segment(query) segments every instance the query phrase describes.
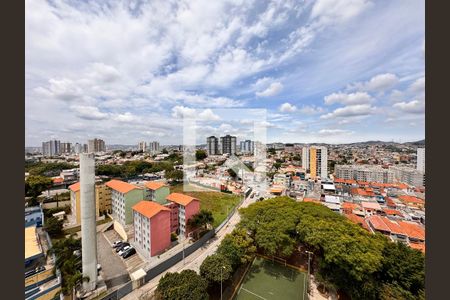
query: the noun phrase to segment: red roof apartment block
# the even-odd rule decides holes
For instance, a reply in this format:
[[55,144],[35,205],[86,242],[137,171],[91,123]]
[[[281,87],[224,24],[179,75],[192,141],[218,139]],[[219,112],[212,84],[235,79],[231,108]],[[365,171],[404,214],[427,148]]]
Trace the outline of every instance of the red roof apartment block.
[[166,206],[171,209],[171,232],[177,232],[181,235],[187,236],[189,232],[189,229],[187,225],[189,219],[200,211],[200,201],[193,197],[179,193],[170,193],[165,199],[170,202]]

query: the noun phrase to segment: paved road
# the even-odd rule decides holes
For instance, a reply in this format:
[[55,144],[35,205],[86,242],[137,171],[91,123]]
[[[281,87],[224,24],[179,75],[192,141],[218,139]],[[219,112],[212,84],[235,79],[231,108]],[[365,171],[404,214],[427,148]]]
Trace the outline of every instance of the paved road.
[[[140,288],[127,295],[121,299],[130,300],[134,300],[138,299],[141,295],[153,292],[156,288],[160,278],[167,272],[179,272],[186,269],[190,269],[194,270],[198,272],[201,264],[206,257],[212,254],[216,251],[218,246],[226,234],[230,233],[236,225],[240,220],[239,213],[236,212],[230,219],[227,225],[224,226],[216,235],[207,246],[200,248],[186,258],[183,265],[183,261],[178,263],[165,272],[164,272],[153,279]],[[246,207],[251,203],[255,202],[256,199],[246,198],[240,207]]]

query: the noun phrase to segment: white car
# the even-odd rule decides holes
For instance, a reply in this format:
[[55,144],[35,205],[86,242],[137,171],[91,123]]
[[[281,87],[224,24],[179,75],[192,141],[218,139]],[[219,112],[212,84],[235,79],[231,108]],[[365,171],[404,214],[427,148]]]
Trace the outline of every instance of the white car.
[[132,248],[131,244],[130,246],[127,246],[123,248],[123,249],[118,252],[118,255],[121,256],[122,256],[123,253]]
[[118,240],[113,242],[112,247],[114,248],[121,244],[122,243],[124,242],[122,240]]

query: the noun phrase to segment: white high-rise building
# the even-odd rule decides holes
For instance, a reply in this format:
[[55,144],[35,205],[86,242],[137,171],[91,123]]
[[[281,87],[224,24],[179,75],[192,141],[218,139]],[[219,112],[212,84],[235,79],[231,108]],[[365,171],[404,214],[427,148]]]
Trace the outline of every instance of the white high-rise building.
[[139,142],[138,146],[138,150],[141,151],[146,152],[147,150],[147,145],[145,141],[140,141],[142,142]]
[[90,140],[88,140],[88,148],[87,152],[91,153],[104,152],[106,151],[106,148],[104,140],[95,138],[96,139]]
[[425,173],[425,148],[417,148],[417,170],[423,173]]
[[160,151],[160,147],[159,142],[155,141],[151,141],[153,142],[149,142],[148,147],[148,151],[152,154],[158,154]]
[[51,156],[60,155],[61,153],[61,144],[59,140],[50,140],[52,141],[43,142],[42,145],[42,154],[45,156]]
[[211,136],[207,138],[207,154],[210,155],[218,155],[219,153],[219,140],[215,136]]
[[240,152],[244,154],[254,154],[254,142],[250,140],[240,141]]
[[306,172],[307,169],[308,171],[309,169],[309,147],[303,147],[302,150],[302,166]]

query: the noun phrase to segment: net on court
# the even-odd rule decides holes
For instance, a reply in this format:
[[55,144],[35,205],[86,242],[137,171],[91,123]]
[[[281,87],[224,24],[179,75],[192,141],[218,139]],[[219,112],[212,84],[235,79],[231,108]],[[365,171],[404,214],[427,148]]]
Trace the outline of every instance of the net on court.
[[286,300],[308,300],[306,292],[306,274],[290,267],[282,263],[258,257],[256,257],[242,282],[235,296],[235,300],[277,300],[281,299]]

